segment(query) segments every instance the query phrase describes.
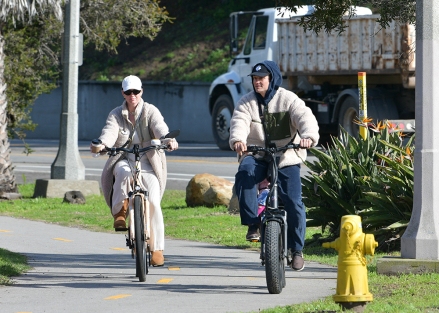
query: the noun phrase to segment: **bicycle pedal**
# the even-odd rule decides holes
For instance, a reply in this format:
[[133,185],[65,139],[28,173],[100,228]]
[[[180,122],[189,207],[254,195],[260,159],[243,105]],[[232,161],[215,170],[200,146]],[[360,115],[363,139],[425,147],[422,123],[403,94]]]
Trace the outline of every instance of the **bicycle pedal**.
[[253,239],[248,241],[252,242],[256,243],[261,241],[258,239]]
[[128,230],[128,228],[115,228],[113,229],[117,232],[124,232]]

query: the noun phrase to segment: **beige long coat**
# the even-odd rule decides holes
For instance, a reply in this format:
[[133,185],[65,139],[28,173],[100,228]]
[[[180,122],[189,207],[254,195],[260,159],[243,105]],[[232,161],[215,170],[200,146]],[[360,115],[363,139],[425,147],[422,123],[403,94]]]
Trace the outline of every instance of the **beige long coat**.
[[[151,139],[158,139],[169,133],[169,129],[160,111],[153,105],[145,102],[141,99],[136,109],[135,115],[137,132],[141,141],[141,147],[145,147],[151,145]],[[134,127],[129,120],[128,111],[125,100],[122,105],[112,110],[109,114],[105,125],[99,138],[106,147],[121,147],[127,142],[134,131]],[[167,169],[165,153],[161,150],[150,150],[146,155],[160,184],[160,197],[162,197],[166,186],[167,174]],[[125,153],[121,153],[114,157],[109,157],[104,167],[101,178],[101,183],[104,197],[108,206],[112,208],[113,172],[113,166],[120,160],[125,157]]]

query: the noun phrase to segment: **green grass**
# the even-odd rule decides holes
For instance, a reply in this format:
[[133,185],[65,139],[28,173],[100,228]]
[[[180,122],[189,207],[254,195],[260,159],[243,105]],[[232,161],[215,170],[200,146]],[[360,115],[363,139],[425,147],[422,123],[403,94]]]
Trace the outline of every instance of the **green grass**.
[[5,250],[5,249],[0,248],[0,285],[9,285],[13,283],[10,277],[17,276],[26,271],[31,268],[27,265],[27,259],[25,256]]
[[[185,201],[185,191],[165,191],[162,206],[165,223],[165,230],[167,238],[185,239],[222,245],[244,249],[259,250],[259,244],[245,241],[246,227],[241,226],[239,215],[230,215],[225,207],[209,208],[205,207],[187,208]],[[385,276],[376,274],[376,260],[384,254],[379,254],[372,257],[368,256],[368,270],[369,288],[375,300],[368,304],[364,312],[402,313],[407,312],[439,312],[439,274]],[[34,185],[22,185],[19,189],[24,198],[20,200],[0,202],[0,214],[4,215],[41,221],[82,228],[94,231],[113,232],[112,224],[113,220],[109,209],[101,196],[88,196],[84,205],[63,204],[62,199],[32,199]],[[11,277],[16,276],[28,270],[25,257],[0,249],[0,285],[11,284]],[[340,307],[332,301],[332,296],[317,301],[292,306],[280,307],[261,311],[267,313],[276,313],[293,312],[297,313],[324,312],[341,312]],[[313,228],[308,228],[306,233],[307,245],[304,250],[306,261],[313,261],[336,266],[337,260],[337,252],[332,249],[324,249],[317,245],[310,244],[314,235],[319,234],[319,229]]]

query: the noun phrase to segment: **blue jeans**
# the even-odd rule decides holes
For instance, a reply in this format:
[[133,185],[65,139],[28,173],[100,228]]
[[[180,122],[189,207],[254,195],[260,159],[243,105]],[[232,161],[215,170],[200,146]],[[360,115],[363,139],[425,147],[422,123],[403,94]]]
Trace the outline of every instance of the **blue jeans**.
[[[303,250],[305,238],[306,224],[306,216],[305,207],[302,201],[302,188],[300,174],[300,164],[296,165],[280,168],[278,172],[278,195],[285,207],[287,214],[287,219],[288,227],[287,238],[288,248],[295,250]],[[258,210],[257,193],[257,185],[267,177],[269,163],[263,160],[258,160],[251,156],[247,156],[242,161],[235,176],[235,188],[239,202],[240,209],[241,223],[243,225],[259,224],[260,221],[257,215]]]

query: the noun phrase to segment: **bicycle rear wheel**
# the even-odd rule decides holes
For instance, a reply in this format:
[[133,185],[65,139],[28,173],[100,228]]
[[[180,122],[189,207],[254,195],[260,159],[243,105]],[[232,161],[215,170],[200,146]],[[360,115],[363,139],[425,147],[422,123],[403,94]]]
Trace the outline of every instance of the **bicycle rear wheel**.
[[146,264],[147,260],[144,233],[144,217],[142,201],[142,196],[134,196],[134,222],[135,232],[136,270],[136,275],[139,279],[140,282],[144,282],[146,279],[146,275],[148,270]]
[[268,221],[265,227],[265,266],[267,287],[270,294],[280,294],[282,290],[285,285],[285,270],[284,251],[283,238],[281,228],[279,222],[273,221]]

